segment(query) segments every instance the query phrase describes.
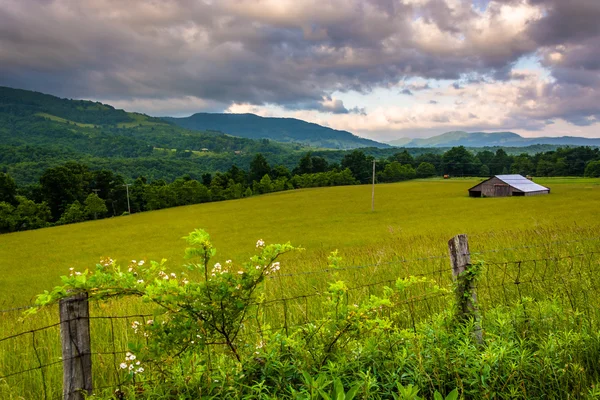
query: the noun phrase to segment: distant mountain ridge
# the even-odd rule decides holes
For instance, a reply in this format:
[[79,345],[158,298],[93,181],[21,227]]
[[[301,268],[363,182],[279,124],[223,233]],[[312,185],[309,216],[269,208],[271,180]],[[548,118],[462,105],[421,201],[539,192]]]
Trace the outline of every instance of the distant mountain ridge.
[[298,143],[315,147],[338,149],[351,149],[365,147],[389,148],[390,145],[359,137],[347,131],[336,130],[316,124],[293,118],[281,118],[263,117],[253,114],[198,113],[197,113],[191,116],[183,118],[163,117],[163,119],[184,128],[195,130],[214,130],[235,136],[253,139],[268,139],[280,142]]
[[521,147],[540,144],[555,145],[586,146],[600,146],[600,138],[588,138],[567,136],[559,137],[546,137],[526,138],[512,132],[494,132],[490,133],[484,132],[451,131],[437,136],[423,139],[400,138],[389,142],[390,145],[398,147],[452,147],[456,146],[475,147],[492,147],[496,146],[507,147]]

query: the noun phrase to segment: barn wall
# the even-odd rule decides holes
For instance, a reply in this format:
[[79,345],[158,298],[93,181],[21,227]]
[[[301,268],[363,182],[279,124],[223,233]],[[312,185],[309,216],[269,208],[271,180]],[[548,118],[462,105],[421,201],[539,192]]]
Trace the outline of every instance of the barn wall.
[[[507,185],[499,179],[495,177],[494,177],[489,180],[481,184],[481,188],[482,196],[489,197],[496,197],[496,194],[495,185]],[[510,195],[510,190],[509,190],[507,195]]]

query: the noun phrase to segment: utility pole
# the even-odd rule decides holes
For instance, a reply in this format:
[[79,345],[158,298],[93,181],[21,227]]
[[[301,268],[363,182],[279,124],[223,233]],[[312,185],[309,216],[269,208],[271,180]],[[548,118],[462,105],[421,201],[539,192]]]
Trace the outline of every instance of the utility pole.
[[376,162],[374,158],[373,162],[373,166],[372,181],[372,211],[374,211],[374,207],[375,191],[375,166]]
[[130,204],[129,195],[129,191],[128,189],[131,184],[126,184],[122,185],[125,186],[127,191],[127,199],[128,209],[128,213],[131,214]]

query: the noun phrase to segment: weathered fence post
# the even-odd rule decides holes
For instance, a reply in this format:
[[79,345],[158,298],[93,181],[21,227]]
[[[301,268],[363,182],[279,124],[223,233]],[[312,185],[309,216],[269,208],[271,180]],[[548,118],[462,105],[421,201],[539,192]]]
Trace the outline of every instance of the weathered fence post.
[[81,293],[61,300],[59,305],[60,313],[60,321],[63,364],[63,400],[84,400],[85,395],[92,395],[92,373],[91,350],[88,298],[87,293]]
[[471,264],[469,248],[467,235],[463,234],[456,236],[449,240],[448,245],[452,267],[453,278],[456,283],[457,318],[461,323],[473,317],[474,325],[473,337],[479,344],[483,343],[482,332],[480,322],[480,316],[477,304],[477,296],[475,284],[475,276],[469,273],[468,268]]

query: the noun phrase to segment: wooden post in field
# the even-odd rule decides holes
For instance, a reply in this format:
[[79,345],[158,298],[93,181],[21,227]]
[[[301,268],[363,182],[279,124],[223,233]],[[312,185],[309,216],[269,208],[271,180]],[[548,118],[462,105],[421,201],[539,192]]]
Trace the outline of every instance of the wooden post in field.
[[448,245],[452,267],[453,278],[456,283],[456,295],[457,319],[461,322],[467,321],[472,317],[474,321],[474,328],[473,337],[479,344],[483,343],[479,311],[477,305],[477,295],[473,277],[465,273],[471,262],[468,241],[468,237],[464,234],[456,236],[449,240]]
[[60,321],[63,367],[63,400],[83,400],[87,395],[92,395],[92,373],[91,350],[88,298],[87,293],[81,293],[61,300],[59,304],[60,314]]
[[374,211],[374,207],[375,191],[375,166],[376,162],[377,161],[373,160],[373,164],[372,183],[372,211]]

